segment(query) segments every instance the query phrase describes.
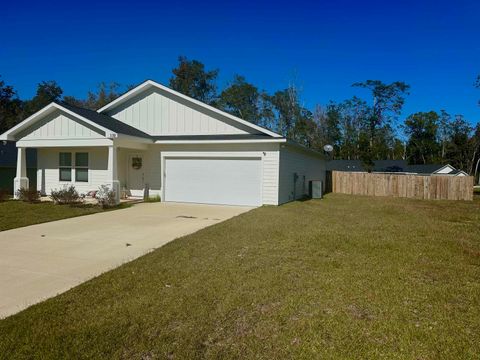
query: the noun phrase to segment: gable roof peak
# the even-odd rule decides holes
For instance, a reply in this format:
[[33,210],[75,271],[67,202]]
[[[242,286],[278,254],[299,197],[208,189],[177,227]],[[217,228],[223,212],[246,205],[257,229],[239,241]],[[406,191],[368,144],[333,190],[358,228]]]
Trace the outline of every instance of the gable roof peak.
[[148,79],[137,86],[124,93],[124,94],[97,110],[98,113],[104,113],[118,106],[128,100],[152,88],[154,88],[184,100],[199,107],[210,111],[216,114],[234,121],[242,125],[275,138],[283,136],[272,131],[235,116],[198,100],[190,97],[168,87],[150,79]]

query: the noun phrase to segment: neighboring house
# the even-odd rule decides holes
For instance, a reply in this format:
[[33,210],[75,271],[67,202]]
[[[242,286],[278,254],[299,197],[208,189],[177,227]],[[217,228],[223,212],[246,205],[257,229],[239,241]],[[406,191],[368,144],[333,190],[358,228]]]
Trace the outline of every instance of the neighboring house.
[[323,155],[300,146],[271,131],[226,113],[150,80],[148,80],[119,97],[96,112],[62,103],[52,103],[0,136],[0,140],[12,140],[17,142],[18,154],[17,175],[14,188],[27,187],[29,182],[25,169],[25,148],[36,148],[38,154],[37,189],[46,194],[65,185],[73,184],[79,192],[85,193],[97,189],[101,185],[107,185],[115,190],[118,198],[121,192],[126,192],[133,196],[143,196],[146,187],[151,195],[160,195],[163,201],[193,202],[197,203],[243,205],[281,204],[303,196],[308,190],[308,180],[325,180],[325,163]]
[[[408,165],[405,160],[379,160],[374,161],[373,172],[394,173],[409,174],[426,175],[424,176],[433,175],[464,176],[469,176],[466,172],[457,169],[450,165],[432,164]],[[362,172],[366,171],[363,166],[361,160],[331,160],[326,163],[327,170]]]
[[[17,152],[15,142],[11,141],[0,141],[0,190],[6,190],[13,195],[13,184],[16,174]],[[35,187],[36,175],[36,165],[37,161],[35,149],[28,149],[26,155],[27,171],[29,175],[33,180],[31,185]]]
[[426,175],[439,175],[460,176],[469,176],[466,172],[455,168],[449,164],[443,165],[431,165],[427,164],[425,165],[411,165],[407,167],[408,171]]

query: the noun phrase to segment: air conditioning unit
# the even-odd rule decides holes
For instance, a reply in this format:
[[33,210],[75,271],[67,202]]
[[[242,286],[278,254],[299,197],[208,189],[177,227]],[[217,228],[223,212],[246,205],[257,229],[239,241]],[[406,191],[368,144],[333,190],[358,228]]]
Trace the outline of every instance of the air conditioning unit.
[[320,180],[313,180],[309,181],[309,196],[313,199],[321,199],[323,195],[323,182]]

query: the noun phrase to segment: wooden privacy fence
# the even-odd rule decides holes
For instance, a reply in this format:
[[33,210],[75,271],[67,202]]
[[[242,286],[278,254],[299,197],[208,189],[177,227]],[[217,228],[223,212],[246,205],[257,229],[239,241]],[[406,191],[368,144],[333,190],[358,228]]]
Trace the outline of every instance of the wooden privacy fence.
[[378,173],[350,172],[332,171],[332,192],[339,193],[357,195],[382,196],[404,197],[422,199],[451,200],[473,200],[473,177],[469,176],[428,176]]

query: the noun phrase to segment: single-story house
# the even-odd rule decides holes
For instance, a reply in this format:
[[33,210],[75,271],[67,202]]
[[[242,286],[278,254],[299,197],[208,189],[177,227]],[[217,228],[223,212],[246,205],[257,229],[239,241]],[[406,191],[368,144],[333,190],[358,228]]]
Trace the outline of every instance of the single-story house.
[[[13,194],[13,184],[16,173],[17,153],[15,142],[11,141],[0,141],[0,191],[6,191]],[[26,160],[27,172],[32,181],[31,186],[35,186],[36,176],[36,167],[37,161],[35,149],[27,149],[26,154]]]
[[26,174],[25,149],[37,148],[37,189],[44,194],[72,183],[80,193],[86,193],[106,184],[115,191],[118,199],[124,193],[142,197],[147,187],[150,195],[160,195],[163,201],[237,205],[277,205],[302,197],[307,193],[309,180],[325,180],[325,162],[323,154],[305,148],[272,131],[239,118],[177,92],[154,81],[147,80],[97,111],[88,110],[59,102],[53,102],[0,136],[0,140],[16,141],[18,155],[15,188],[28,187],[29,180]]
[[459,176],[468,176],[468,174],[462,170],[456,168],[449,164],[444,165],[428,164],[422,164],[418,165],[411,165],[407,166],[407,171],[411,173],[416,173],[422,175],[438,175]]
[[[438,164],[428,164],[410,165],[404,160],[379,160],[374,161],[373,172],[409,174],[428,176],[440,175],[457,176],[469,176],[466,172],[455,168],[449,164],[444,165]],[[361,160],[332,160],[327,162],[326,166],[328,171],[336,170],[337,171],[366,172]]]

